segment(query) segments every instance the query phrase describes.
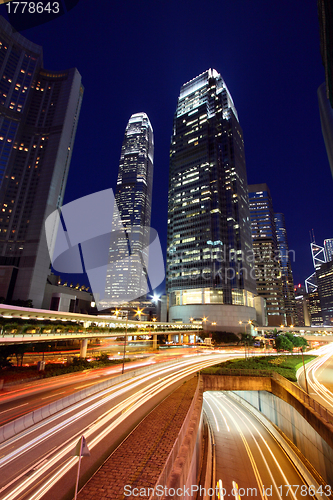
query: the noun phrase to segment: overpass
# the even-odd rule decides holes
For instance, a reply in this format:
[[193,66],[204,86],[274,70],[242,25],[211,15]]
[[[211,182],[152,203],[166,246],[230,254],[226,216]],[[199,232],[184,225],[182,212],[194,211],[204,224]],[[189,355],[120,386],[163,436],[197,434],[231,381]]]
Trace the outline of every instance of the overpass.
[[259,332],[263,335],[265,333],[271,333],[275,331],[282,332],[288,332],[298,334],[304,336],[307,340],[312,341],[316,341],[333,342],[333,327],[321,326],[284,326],[282,325],[278,327],[258,326],[257,325],[254,329],[255,332]]
[[[56,340],[78,339],[81,340],[81,348],[80,355],[86,358],[88,339],[98,338],[127,337],[146,336],[153,336],[153,348],[157,348],[157,335],[167,335],[170,342],[174,336],[178,336],[180,342],[183,334],[183,342],[188,344],[190,335],[198,335],[202,328],[201,324],[173,324],[165,322],[161,322],[121,319],[111,315],[89,315],[77,313],[28,308],[3,304],[0,304],[0,317],[4,318],[40,322],[41,328],[43,325],[43,331],[35,324],[31,326],[31,332],[27,333],[22,333],[22,328],[16,333],[8,332],[5,328],[1,328],[0,337],[0,344],[38,342]],[[42,322],[62,322],[66,323],[71,322],[76,325],[80,325],[82,330],[76,331],[73,325],[73,331],[62,331],[58,328],[52,328],[51,323],[49,330]],[[89,331],[93,324],[97,329],[97,331]],[[125,331],[118,331],[122,327]]]

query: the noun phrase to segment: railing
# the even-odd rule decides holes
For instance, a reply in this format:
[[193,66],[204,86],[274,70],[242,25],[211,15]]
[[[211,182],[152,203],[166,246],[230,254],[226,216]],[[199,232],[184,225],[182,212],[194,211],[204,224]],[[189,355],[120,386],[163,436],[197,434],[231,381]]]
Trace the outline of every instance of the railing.
[[[25,332],[9,333],[2,330],[0,338],[7,339],[15,339],[41,337],[50,338],[55,337],[67,337],[88,338],[105,336],[108,337],[121,337],[125,336],[125,330],[123,331],[84,331],[77,332],[73,331],[63,331],[59,332],[55,331],[47,332],[37,332],[33,333],[29,332]],[[181,333],[184,334],[199,334],[198,330],[185,331],[183,330],[154,330],[152,327],[151,330],[136,330],[140,327],[136,324],[135,328],[128,328],[127,336],[161,335],[177,335]]]
[[[193,399],[178,435],[168,456],[166,461],[162,472],[156,482],[156,486],[161,485],[166,486],[168,478],[171,472],[184,438],[187,431],[187,428],[191,419],[194,406],[197,402],[197,398],[199,393],[200,381],[200,377],[198,377],[198,381],[196,390]],[[159,491],[154,488],[154,491],[149,498],[149,500],[161,499],[161,495],[158,495]]]

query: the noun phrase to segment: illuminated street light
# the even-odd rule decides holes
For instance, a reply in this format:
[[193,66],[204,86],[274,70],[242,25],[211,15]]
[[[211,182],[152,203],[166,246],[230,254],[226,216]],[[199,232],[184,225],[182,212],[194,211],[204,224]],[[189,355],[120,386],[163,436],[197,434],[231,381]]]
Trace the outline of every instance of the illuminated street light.
[[139,322],[141,318],[141,316],[143,313],[143,309],[140,309],[138,308],[135,314],[135,316],[138,316],[139,318]]

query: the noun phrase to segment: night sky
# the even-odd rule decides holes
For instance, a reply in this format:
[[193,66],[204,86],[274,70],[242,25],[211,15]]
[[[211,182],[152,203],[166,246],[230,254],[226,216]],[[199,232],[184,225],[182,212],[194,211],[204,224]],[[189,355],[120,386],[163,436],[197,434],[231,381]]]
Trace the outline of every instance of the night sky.
[[[181,85],[211,67],[221,73],[233,97],[244,136],[248,183],[267,183],[272,194],[274,210],[285,214],[290,249],[296,251],[296,261],[292,264],[295,284],[301,282],[313,272],[309,231],[313,229],[318,244],[333,236],[332,217],[332,200],[333,184],[321,130],[316,89],[324,80],[324,69],[321,61],[316,0],[293,1],[287,0],[171,0],[167,1],[155,0],[80,0],[76,7],[58,19],[22,32],[26,38],[44,47],[44,68],[52,70],[61,70],[76,66],[81,74],[85,90],[64,203],[111,186],[115,190],[121,146],[127,122],[131,114],[143,111],[147,113],[154,129],[155,147],[152,225],[158,231],[164,252],[166,248],[169,149],[173,118]],[[6,6],[1,6],[1,14],[6,13]]]

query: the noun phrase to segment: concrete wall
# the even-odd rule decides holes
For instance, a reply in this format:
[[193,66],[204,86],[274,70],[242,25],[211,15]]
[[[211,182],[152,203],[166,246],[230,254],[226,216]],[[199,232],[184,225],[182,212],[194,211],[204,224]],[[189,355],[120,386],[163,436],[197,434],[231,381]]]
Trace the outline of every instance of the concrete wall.
[[271,393],[264,391],[235,391],[236,394],[247,401],[257,409],[284,433],[309,461],[316,470],[325,480],[329,484],[333,484],[333,450],[329,445],[298,412],[295,408],[278,397]]
[[259,377],[203,375],[204,390],[223,390],[232,391],[256,408],[283,432],[292,443],[296,446],[328,484],[333,484],[333,415],[294,384],[275,373],[271,378],[267,377]]
[[[219,330],[238,333],[240,330],[239,320],[246,323],[250,320],[256,320],[257,316],[255,308],[246,306],[221,304],[194,304],[192,305],[177,305],[169,307],[169,322],[177,321],[181,321],[184,323],[190,323],[190,318],[199,319],[206,317],[208,318],[208,322],[204,326],[204,328],[210,328],[212,322],[216,323]],[[241,331],[244,331],[244,327]]]

